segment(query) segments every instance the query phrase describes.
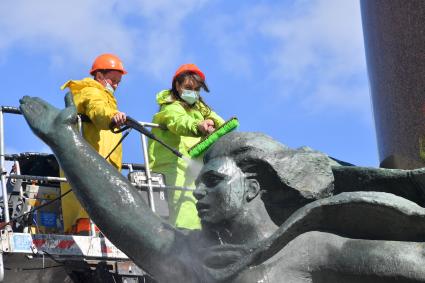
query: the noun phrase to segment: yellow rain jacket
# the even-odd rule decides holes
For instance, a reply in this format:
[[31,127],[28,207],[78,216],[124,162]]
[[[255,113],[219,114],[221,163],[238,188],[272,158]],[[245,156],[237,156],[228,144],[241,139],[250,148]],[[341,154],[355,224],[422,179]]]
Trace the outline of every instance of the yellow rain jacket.
[[[86,141],[102,156],[106,157],[118,143],[122,135],[112,133],[109,129],[111,119],[118,111],[117,102],[114,96],[105,89],[103,85],[91,78],[86,78],[82,80],[71,80],[66,82],[60,89],[70,88],[69,89],[73,96],[75,105],[79,114],[83,114],[89,117],[92,122],[83,122],[83,135]],[[70,232],[72,227],[79,218],[88,218],[87,214],[72,192],[62,198],[62,205],[64,228],[64,232]],[[122,147],[120,144],[110,156],[107,160],[120,171],[122,162]],[[62,194],[70,189],[69,184],[62,183],[61,188]]]
[[[164,90],[157,94],[157,102],[160,106],[160,111],[153,116],[153,123],[161,124],[161,128],[155,128],[151,130],[157,137],[186,156],[189,156],[188,149],[200,141],[203,134],[198,130],[197,125],[202,121],[206,119],[210,119],[214,121],[216,127],[221,126],[225,121],[200,101],[196,102],[195,107],[188,107],[182,102],[175,99],[170,90]],[[166,184],[172,186],[180,186],[190,188],[195,188],[194,179],[188,171],[187,173],[188,166],[187,162],[179,158],[157,142],[149,140],[149,158],[152,171],[163,173],[166,179]],[[177,227],[191,229],[201,229],[200,220],[197,214],[196,205],[196,200],[191,191],[182,191],[170,190],[167,195],[170,213],[170,222]]]

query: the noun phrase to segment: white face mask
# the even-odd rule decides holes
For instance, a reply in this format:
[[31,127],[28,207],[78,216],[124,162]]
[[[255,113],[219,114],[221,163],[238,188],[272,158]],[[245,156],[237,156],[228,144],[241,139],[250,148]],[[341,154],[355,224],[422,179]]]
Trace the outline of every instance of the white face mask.
[[115,90],[112,86],[113,85],[109,84],[105,79],[105,88],[109,93],[114,94]]
[[198,101],[199,97],[199,91],[196,91],[183,89],[182,90],[181,98],[189,104],[191,105]]

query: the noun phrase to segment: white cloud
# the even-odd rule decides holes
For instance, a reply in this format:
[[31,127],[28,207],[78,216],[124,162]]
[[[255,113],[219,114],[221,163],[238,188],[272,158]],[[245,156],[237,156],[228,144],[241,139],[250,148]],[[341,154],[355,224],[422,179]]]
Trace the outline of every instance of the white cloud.
[[303,99],[303,105],[304,109],[308,109],[308,113],[315,114],[319,113],[330,108],[348,110],[354,110],[360,114],[362,119],[369,119],[371,114],[371,103],[368,95],[368,89],[364,86],[354,86],[348,87],[335,83],[329,83],[323,82],[316,87],[313,94],[309,95]]
[[274,52],[271,60],[279,62],[273,70],[273,76],[282,80],[287,89],[285,94],[289,95],[299,89],[303,95],[301,99],[306,108],[313,111],[322,110],[333,107],[338,107],[367,114],[371,111],[365,105],[370,105],[368,88],[364,78],[366,68],[365,61],[359,1],[320,0],[308,2],[299,2],[299,16],[295,18],[289,18],[273,19],[265,21],[261,28],[263,34],[274,37],[279,42],[279,46]]
[[103,2],[78,0],[74,1],[61,1],[49,0],[41,2],[18,1],[3,3],[0,16],[1,38],[4,47],[9,47],[15,44],[26,46],[30,50],[47,50],[62,54],[62,56],[69,55],[74,59],[84,62],[92,59],[94,54],[107,50],[121,54],[124,58],[129,56],[134,44],[131,35],[112,13],[113,6],[116,1]]
[[304,11],[298,18],[286,18],[265,20],[260,28],[263,34],[276,38],[281,43],[273,56],[277,56],[281,64],[276,70],[279,74],[291,79],[298,78],[303,74],[316,70],[324,71],[324,67],[330,70],[326,73],[341,74],[345,75],[355,73],[364,68],[365,64],[362,32],[361,27],[360,7],[358,1],[319,0],[310,2],[308,6],[304,3],[294,8]]
[[[206,10],[215,5],[206,6],[207,0],[129,0],[123,1],[79,0],[69,1],[47,0],[42,1],[16,0],[3,2],[0,12],[0,64],[7,55],[7,51],[17,46],[31,52],[47,52],[50,57],[50,68],[55,70],[68,68],[71,61],[73,66],[88,66],[96,55],[103,52],[114,52],[122,57],[127,68],[135,68],[157,78],[164,74],[170,74],[181,61],[185,60],[185,41],[191,39],[184,24],[189,24],[191,15],[202,12],[206,14],[203,27],[194,28],[195,32],[203,32],[219,54],[221,67],[233,74],[249,78],[259,69],[267,70],[260,75],[276,84],[276,98],[297,95],[307,109],[324,109],[337,105],[356,111],[365,107],[359,102],[368,99],[368,89],[359,78],[364,74],[365,66],[359,4],[357,0],[302,0],[268,4],[240,4],[240,9],[227,14]],[[355,103],[345,103],[352,98]],[[226,5],[224,0],[218,5]]]
[[250,16],[238,14],[235,15],[214,15],[204,24],[205,34],[209,37],[211,44],[215,46],[218,51],[221,66],[230,73],[241,76],[249,76],[252,74],[253,64],[253,60],[252,56],[246,48],[250,43],[252,33],[256,29],[250,30],[249,21],[244,20]]
[[[4,2],[0,11],[0,58],[4,57],[9,49],[17,46],[31,52],[42,52],[47,51],[50,55],[50,68],[68,67],[70,62],[81,64],[85,66],[89,65],[95,56],[101,53],[108,52],[116,53],[126,62],[131,62],[133,67],[151,70],[155,76],[170,65],[174,65],[181,53],[181,40],[182,34],[180,26],[186,15],[192,12],[202,5],[203,0],[157,1],[136,0],[122,1],[117,0],[107,1],[95,0],[89,1],[81,0],[67,1],[49,0],[39,1],[18,0]],[[129,24],[134,19],[138,24]],[[170,49],[169,44],[173,43]]]
[[156,1],[144,0],[132,0],[127,2],[127,6],[120,6],[121,12],[142,18],[146,24],[143,30],[139,30],[138,39],[139,37],[139,46],[137,54],[134,58],[141,71],[152,74],[158,78],[164,73],[170,74],[175,69],[177,64],[182,60],[183,55],[183,40],[185,36],[182,26],[187,16],[203,7],[205,0],[160,0]]
[[365,103],[369,105],[368,89],[365,75],[366,71],[359,1],[355,0],[316,0],[312,1],[298,0],[291,3],[275,3],[268,5],[261,4],[243,9],[237,13],[221,17],[207,25],[207,30],[223,55],[221,57],[230,70],[235,69],[244,70],[244,75],[249,75],[258,64],[262,64],[261,68],[268,70],[263,75],[265,79],[269,79],[276,84],[275,98],[299,95],[298,99],[307,110],[311,109],[315,111],[337,106],[345,109],[367,113],[371,110],[364,108]]
[[127,0],[125,5],[117,5],[116,8],[121,13],[138,15],[149,20],[152,26],[159,26],[159,28],[165,27],[168,29],[178,29],[181,22],[187,15],[202,7],[207,2],[204,0],[158,0],[154,1],[148,0]]

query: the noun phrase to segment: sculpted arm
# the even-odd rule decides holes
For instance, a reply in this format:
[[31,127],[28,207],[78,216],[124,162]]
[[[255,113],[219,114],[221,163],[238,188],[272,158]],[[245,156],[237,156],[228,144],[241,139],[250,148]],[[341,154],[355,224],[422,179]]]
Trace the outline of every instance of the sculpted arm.
[[335,178],[334,189],[334,195],[343,192],[366,191],[373,191],[386,192],[394,194],[410,200],[417,203],[422,206],[425,202],[425,168],[422,168],[411,170],[377,168],[351,166],[339,166],[331,168]]
[[[87,144],[76,130],[76,118],[75,107],[72,106],[60,111],[39,98],[24,97],[20,102],[20,107],[27,121],[34,133],[50,146],[64,171],[66,176],[79,200],[94,221],[111,241],[143,268],[154,275],[163,273],[165,268],[169,268],[169,264],[154,264],[160,262],[167,263],[171,260],[176,268],[183,264],[180,258],[187,246],[182,244],[185,236],[151,211],[139,194],[132,186],[113,166],[108,163]],[[72,98],[68,95],[66,99],[68,105],[72,105]],[[184,271],[184,266],[176,271]]]
[[360,282],[364,283],[387,282],[423,282],[425,275],[423,264],[425,263],[423,253],[425,244],[421,243],[396,241],[384,241],[353,239],[343,237],[330,233],[313,231],[302,234],[296,238],[265,264],[267,269],[270,282],[326,282],[330,283],[337,282]]

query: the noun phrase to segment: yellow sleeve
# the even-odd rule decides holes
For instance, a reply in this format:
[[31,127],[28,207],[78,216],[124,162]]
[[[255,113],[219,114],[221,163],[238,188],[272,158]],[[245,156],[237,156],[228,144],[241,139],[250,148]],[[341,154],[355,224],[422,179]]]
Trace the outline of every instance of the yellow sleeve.
[[84,104],[84,114],[88,116],[94,125],[99,129],[105,130],[109,129],[112,117],[119,111],[116,107],[112,107],[108,102],[107,98],[102,90],[92,87],[85,87],[81,92],[81,97]]

